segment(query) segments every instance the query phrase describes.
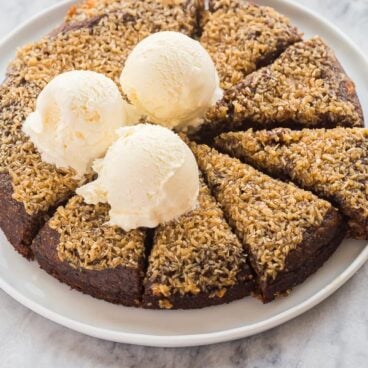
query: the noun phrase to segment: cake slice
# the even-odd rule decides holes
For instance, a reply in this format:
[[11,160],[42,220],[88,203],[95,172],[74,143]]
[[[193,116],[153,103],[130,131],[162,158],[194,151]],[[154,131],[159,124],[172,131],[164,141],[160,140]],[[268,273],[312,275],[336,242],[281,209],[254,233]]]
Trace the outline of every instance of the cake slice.
[[[74,19],[71,14],[63,26],[41,40],[22,48],[8,68],[6,80],[0,88],[0,226],[17,251],[29,258],[33,256],[29,245],[40,227],[58,205],[65,202],[82,182],[90,179],[89,175],[81,180],[75,180],[75,173],[69,169],[61,170],[43,162],[37,150],[21,130],[23,122],[34,109],[37,96],[52,78],[63,72],[75,69],[91,70],[102,73],[118,82],[124,62],[132,49],[141,39],[152,33],[165,30],[174,30],[190,35],[196,33],[197,23],[197,11],[194,1],[180,0],[151,0],[145,1],[126,0],[122,1],[108,1],[107,7],[101,6],[102,1],[87,1],[84,6],[92,11],[80,16],[76,14]],[[92,15],[95,5],[99,10]]]
[[285,292],[303,281],[320,267],[332,254],[344,237],[344,225],[338,211],[328,202],[318,198],[310,192],[298,188],[292,184],[288,184],[271,178],[234,158],[221,154],[205,145],[197,145],[193,143],[191,146],[209,186],[222,208],[227,219],[242,242],[249,255],[250,262],[256,274],[263,301],[267,302],[272,300],[277,295]]
[[148,263],[148,268],[145,281],[144,308],[184,309],[201,308],[211,305],[227,303],[248,295],[253,291],[255,284],[254,278],[247,263],[247,256],[241,244],[225,220],[222,211],[202,180],[200,191],[198,208],[169,223],[160,226],[156,229],[152,249]]
[[296,28],[291,25],[288,19],[269,7],[261,6],[241,0],[209,0],[209,10],[204,15],[202,21],[203,28],[200,41],[212,57],[219,73],[222,88],[227,89],[241,81],[245,76],[259,68],[269,64],[283,52],[290,45],[301,40],[301,35]]
[[318,195],[329,200],[339,208],[347,220],[351,236],[358,239],[368,239],[368,165],[368,130],[363,128],[337,128],[329,130],[322,129],[294,131],[284,128],[280,128],[275,130],[254,132],[250,130],[245,132],[227,133],[220,136],[216,141],[217,146],[222,150],[253,164],[259,168],[273,175],[290,179],[299,185],[314,192]]
[[140,305],[142,296],[145,261],[145,244],[147,237],[143,230],[133,230],[126,233],[122,229],[105,224],[109,219],[109,206],[104,204],[94,205],[88,205],[84,203],[82,198],[78,196],[73,196],[65,207],[59,207],[54,215],[38,234],[33,243],[32,247],[35,257],[42,269],[69,286],[82,292],[110,302],[131,306]]
[[332,51],[321,38],[316,37],[307,41],[298,43],[288,48],[272,65],[263,68],[247,76],[244,80],[225,92],[224,98],[208,111],[205,122],[195,134],[196,138],[208,139],[224,131],[237,130],[243,130],[248,127],[257,128],[287,127],[292,128],[332,128],[337,126],[352,127],[359,127],[363,125],[363,113],[356,92],[354,84],[346,74]]

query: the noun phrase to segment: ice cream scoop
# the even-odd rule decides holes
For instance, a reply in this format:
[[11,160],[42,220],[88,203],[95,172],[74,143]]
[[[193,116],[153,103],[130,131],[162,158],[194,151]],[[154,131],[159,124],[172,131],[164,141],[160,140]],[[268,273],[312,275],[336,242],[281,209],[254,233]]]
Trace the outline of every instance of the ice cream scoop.
[[169,128],[184,129],[190,126],[199,126],[207,109],[222,97],[222,91],[219,86],[219,80],[215,66],[210,56],[200,43],[181,33],[175,32],[158,32],[142,40],[131,52],[127,59],[120,78],[121,86],[129,101],[136,109],[140,115],[148,117],[148,121],[165,126]]
[[190,149],[175,133],[168,129],[157,125],[141,124],[119,129],[120,138],[109,148],[104,158],[95,162],[94,167],[99,176],[96,180],[78,189],[77,194],[81,195],[88,204],[107,203],[111,206],[109,224],[118,226],[127,231],[140,227],[146,227],[151,228],[174,219],[196,207],[199,189],[199,173],[196,161]]
[[122,97],[117,86],[112,80],[101,74],[90,71],[71,71],[59,75],[49,82],[37,98],[35,111],[29,115],[23,126],[23,131],[28,135],[39,151],[43,161],[53,164],[60,168],[71,168],[75,170],[77,177],[82,177],[90,167],[94,159],[102,157],[112,142],[118,138],[116,130],[123,125],[126,119]]

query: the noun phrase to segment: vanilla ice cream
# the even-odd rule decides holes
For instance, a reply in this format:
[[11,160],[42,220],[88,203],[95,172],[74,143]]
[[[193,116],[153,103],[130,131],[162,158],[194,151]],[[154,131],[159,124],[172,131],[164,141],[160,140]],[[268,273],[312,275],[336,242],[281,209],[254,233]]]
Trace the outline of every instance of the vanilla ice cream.
[[60,168],[71,168],[75,170],[77,177],[82,177],[90,167],[94,159],[103,156],[109,146],[118,137],[116,132],[117,128],[121,127],[126,119],[123,100],[118,88],[112,80],[101,74],[89,71],[72,71],[58,75],[43,89],[37,99],[35,111],[29,115],[23,126],[23,131],[28,135],[39,151],[43,161],[53,164]]
[[219,86],[219,80],[214,63],[207,52],[200,43],[183,34],[176,32],[160,32],[149,36],[141,41],[132,51],[127,59],[120,78],[122,88],[131,103],[141,115],[146,116],[149,121],[169,128],[184,129],[190,126],[199,126],[207,109],[222,97],[222,91]]
[[104,159],[95,161],[94,168],[98,175],[96,180],[78,189],[77,194],[81,195],[87,204],[109,203],[111,207],[109,224],[118,226],[127,231],[140,227],[147,227],[151,228],[174,219],[196,207],[199,190],[199,173],[196,161],[189,147],[174,133],[169,129],[155,125],[140,124],[130,127],[126,127],[119,130],[120,137],[108,150]]

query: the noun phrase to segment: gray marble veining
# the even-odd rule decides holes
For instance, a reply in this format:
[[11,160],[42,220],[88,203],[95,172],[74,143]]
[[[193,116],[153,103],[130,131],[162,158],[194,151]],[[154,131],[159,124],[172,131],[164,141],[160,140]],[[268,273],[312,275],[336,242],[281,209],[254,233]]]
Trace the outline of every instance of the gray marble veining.
[[[160,349],[132,346],[108,342],[88,337],[59,326],[39,316],[25,308],[0,291],[0,367],[5,368],[35,367],[42,368],[76,367],[83,368],[135,367],[170,368],[232,367],[236,368],[245,367],[263,368],[272,367],[293,368],[316,367],[332,368],[345,367],[359,368],[368,366],[368,310],[366,306],[368,299],[368,263],[343,287],[327,300],[315,308],[289,323],[257,336],[233,342],[203,347],[179,349]],[[368,0],[297,0],[329,19],[353,39],[364,52],[368,53],[368,10]],[[59,0],[0,0],[0,38],[29,17],[48,6],[56,4]]]

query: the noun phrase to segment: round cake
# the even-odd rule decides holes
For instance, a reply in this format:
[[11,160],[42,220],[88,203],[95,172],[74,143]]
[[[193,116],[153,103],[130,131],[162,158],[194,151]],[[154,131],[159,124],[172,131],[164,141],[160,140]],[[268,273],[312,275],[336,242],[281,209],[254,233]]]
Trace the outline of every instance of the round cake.
[[[368,130],[364,128],[363,114],[354,85],[327,44],[318,36],[306,40],[287,18],[272,9],[241,0],[88,0],[70,8],[63,24],[38,41],[20,49],[8,68],[0,93],[0,226],[15,250],[28,259],[37,261],[41,268],[60,281],[86,294],[117,304],[154,309],[191,309],[226,303],[252,295],[267,303],[289,291],[319,269],[347,235],[356,239],[368,239]],[[214,102],[195,123],[183,129],[182,121],[169,127],[179,135],[183,146],[189,147],[199,169],[198,182],[198,200],[182,215],[154,226],[124,229],[111,221],[112,208],[109,203],[93,203],[81,195],[82,189],[93,183],[100,171],[93,167],[76,174],[75,169],[48,164],[44,154],[25,132],[25,122],[39,106],[38,98],[47,85],[59,75],[77,70],[100,73],[114,81],[128,106],[134,98],[121,89],[122,70],[133,50],[142,40],[159,32],[182,34],[184,44],[189,36],[207,50],[218,73],[219,85]],[[159,124],[155,119],[146,116],[140,123]],[[179,117],[187,105],[183,102],[176,110]],[[108,119],[119,116],[117,104]],[[51,122],[57,112],[54,108],[46,118]],[[188,181],[181,186],[190,190]],[[197,110],[202,112],[204,105],[199,104]],[[136,81],[126,78],[130,85]]]

